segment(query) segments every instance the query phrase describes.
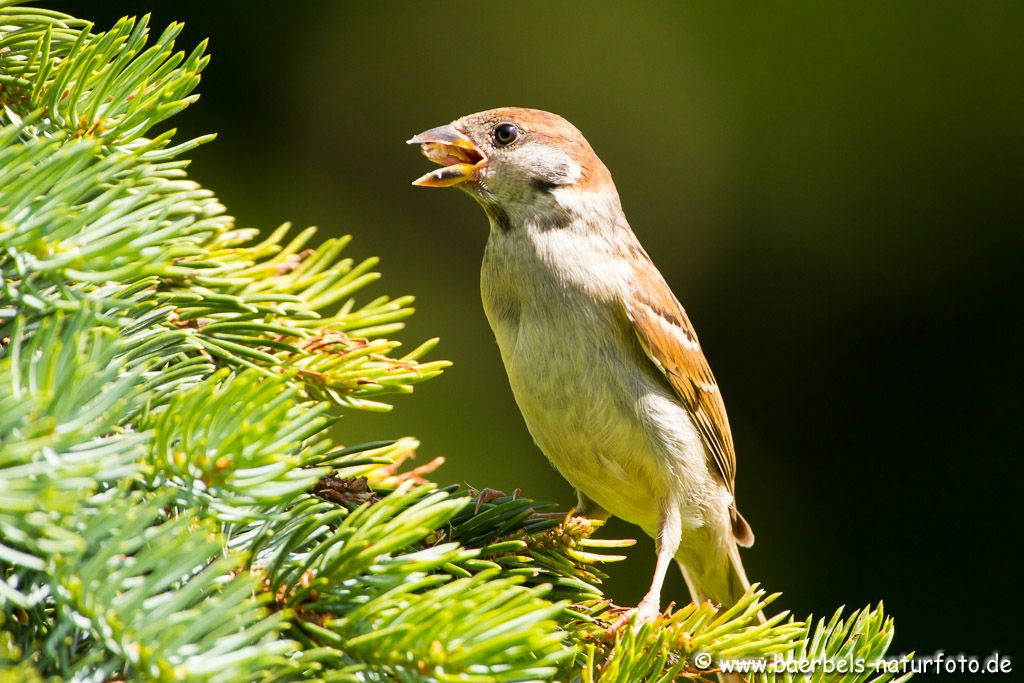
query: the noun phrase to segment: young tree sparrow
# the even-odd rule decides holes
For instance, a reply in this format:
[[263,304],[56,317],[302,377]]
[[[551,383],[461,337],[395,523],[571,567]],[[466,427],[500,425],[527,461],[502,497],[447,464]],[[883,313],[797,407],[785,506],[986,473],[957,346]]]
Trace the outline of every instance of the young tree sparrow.
[[672,558],[678,562],[693,599],[731,606],[749,586],[737,547],[753,544],[752,530],[737,510],[734,497],[735,452],[722,397],[688,316],[627,224],[612,177],[582,134],[563,118],[537,109],[499,108],[467,116],[411,138],[428,158],[442,166],[414,181],[415,186],[462,188],[482,206],[491,224],[481,274],[482,299],[516,399],[533,439],[562,475],[578,490],[580,514],[603,519],[612,514],[635,524],[657,541],[657,567],[649,590],[636,609],[641,621],[659,615],[662,585]]

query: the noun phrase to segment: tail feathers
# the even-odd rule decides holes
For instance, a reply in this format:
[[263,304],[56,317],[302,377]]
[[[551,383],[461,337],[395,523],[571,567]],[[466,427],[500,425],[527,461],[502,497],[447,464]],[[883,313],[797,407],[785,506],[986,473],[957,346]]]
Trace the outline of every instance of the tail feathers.
[[[732,607],[745,594],[750,585],[740,557],[737,542],[731,539],[727,542],[728,550],[710,563],[706,558],[685,558],[696,562],[686,562],[680,553],[677,559],[693,600],[697,602],[709,601],[724,608]],[[762,623],[766,620],[762,613],[758,613],[758,621]]]
[[[691,562],[691,569],[684,562],[684,553],[677,554],[677,560],[694,602],[710,601],[724,609],[732,606],[745,594],[750,585],[740,557],[737,541],[730,538],[727,542],[728,551],[720,555],[715,563],[700,562],[701,558],[687,557]],[[725,673],[721,672],[717,674],[719,683],[747,683],[748,679],[737,673]],[[763,623],[767,620],[760,611],[757,615],[757,623]],[[703,570],[698,574],[697,569]]]

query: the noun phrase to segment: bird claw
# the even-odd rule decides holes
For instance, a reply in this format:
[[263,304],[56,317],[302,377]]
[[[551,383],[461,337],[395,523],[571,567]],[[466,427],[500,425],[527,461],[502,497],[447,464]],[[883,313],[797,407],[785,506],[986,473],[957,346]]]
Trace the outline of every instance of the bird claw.
[[652,601],[647,601],[646,599],[641,601],[637,607],[624,610],[622,614],[612,623],[608,630],[608,634],[609,638],[613,638],[617,635],[631,622],[633,622],[634,631],[638,630],[645,624],[655,621],[662,616],[660,606]]

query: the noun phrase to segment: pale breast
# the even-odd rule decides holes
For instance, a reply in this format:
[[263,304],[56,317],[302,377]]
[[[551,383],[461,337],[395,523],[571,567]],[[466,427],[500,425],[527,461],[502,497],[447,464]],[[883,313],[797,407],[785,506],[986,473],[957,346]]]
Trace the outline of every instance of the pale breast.
[[[648,529],[656,528],[659,508],[670,487],[670,480],[686,479],[687,460],[703,470],[703,454],[689,418],[643,354],[617,302],[618,265],[601,254],[601,245],[565,233],[534,236],[492,234],[481,274],[484,308],[496,337],[515,397],[534,441],[568,481],[614,515]],[[571,263],[558,262],[559,254],[572,254]]]

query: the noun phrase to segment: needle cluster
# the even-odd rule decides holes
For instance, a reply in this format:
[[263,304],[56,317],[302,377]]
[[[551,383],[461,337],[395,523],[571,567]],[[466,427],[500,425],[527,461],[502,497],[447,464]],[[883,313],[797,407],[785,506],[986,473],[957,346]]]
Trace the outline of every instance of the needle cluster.
[[517,496],[483,496],[430,482],[438,462],[408,470],[417,443],[411,439],[338,446],[327,432],[342,411],[389,410],[386,400],[440,374],[448,362],[426,359],[436,339],[405,353],[392,338],[413,311],[411,297],[364,296],[377,277],[375,259],[357,262],[343,255],[349,238],[318,240],[313,229],[240,230],[212,192],[189,179],[183,155],[214,136],[178,142],[165,121],[192,103],[207,57],[204,43],[186,54],[173,47],[180,23],[152,36],[147,19],[125,18],[103,33],[64,13],[0,0],[0,680],[323,681],[637,681],[709,676],[694,664],[694,655],[759,656],[802,650],[881,655],[892,638],[892,620],[870,608],[814,628],[782,612],[761,626],[752,615],[772,598],[755,588],[729,612],[689,604],[658,623],[608,639],[606,627],[614,608],[601,592],[603,549],[626,543],[591,538],[598,523],[551,513],[551,506]]

